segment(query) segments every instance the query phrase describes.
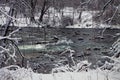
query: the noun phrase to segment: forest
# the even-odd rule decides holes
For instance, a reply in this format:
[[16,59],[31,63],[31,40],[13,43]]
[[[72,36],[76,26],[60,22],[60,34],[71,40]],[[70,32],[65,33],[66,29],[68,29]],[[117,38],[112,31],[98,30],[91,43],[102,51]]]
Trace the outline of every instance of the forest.
[[62,80],[60,79],[67,80],[120,80],[120,22],[120,0],[0,0],[0,80]]

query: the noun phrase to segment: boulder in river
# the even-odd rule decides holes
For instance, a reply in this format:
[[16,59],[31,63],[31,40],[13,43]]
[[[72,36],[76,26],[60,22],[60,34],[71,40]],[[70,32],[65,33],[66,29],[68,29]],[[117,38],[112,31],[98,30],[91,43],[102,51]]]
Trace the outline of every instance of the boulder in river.
[[81,37],[78,38],[79,41],[83,41],[84,39]]
[[98,51],[102,49],[101,48],[96,47],[92,50]]

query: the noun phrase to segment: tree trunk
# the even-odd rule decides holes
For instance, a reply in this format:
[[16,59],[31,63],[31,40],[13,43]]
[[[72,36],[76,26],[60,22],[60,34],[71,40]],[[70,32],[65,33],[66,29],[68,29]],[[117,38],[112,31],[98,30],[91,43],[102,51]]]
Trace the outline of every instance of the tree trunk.
[[41,12],[39,19],[39,22],[42,22],[43,21],[43,17],[45,13],[49,7],[48,5],[48,1],[46,0],[44,0],[43,3],[42,9]]
[[[3,32],[3,36],[7,36],[8,32],[8,30],[12,21],[12,19],[10,18],[8,18],[5,25],[2,25],[5,27],[5,31]],[[10,10],[8,14],[9,16],[13,17],[14,13],[14,11],[13,7],[11,8],[10,9]]]
[[35,21],[34,15],[35,17],[34,13],[35,15],[35,9],[37,1],[38,0],[31,0],[30,5],[31,3],[31,7],[32,9],[31,10],[30,21],[33,22]]
[[79,17],[78,18],[81,23],[81,19],[82,11],[79,12]]

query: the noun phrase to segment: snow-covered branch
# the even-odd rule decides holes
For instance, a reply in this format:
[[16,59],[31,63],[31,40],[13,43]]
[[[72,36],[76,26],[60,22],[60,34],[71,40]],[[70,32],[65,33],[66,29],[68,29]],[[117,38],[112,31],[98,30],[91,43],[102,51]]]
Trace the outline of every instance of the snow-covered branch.
[[20,21],[16,18],[13,17],[6,13],[4,9],[0,7],[0,12],[7,17],[18,22],[22,24],[26,24],[25,23]]
[[12,40],[18,43],[18,40],[22,38],[12,38],[10,37],[21,29],[20,27],[10,33],[9,34],[8,36],[0,36],[0,40],[5,40],[3,39]]

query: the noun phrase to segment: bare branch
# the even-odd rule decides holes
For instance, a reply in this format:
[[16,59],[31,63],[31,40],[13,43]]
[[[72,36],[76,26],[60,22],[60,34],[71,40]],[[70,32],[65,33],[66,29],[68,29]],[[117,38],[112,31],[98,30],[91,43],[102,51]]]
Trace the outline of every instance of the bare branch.
[[20,21],[16,18],[12,17],[9,15],[4,11],[3,12],[3,8],[0,8],[0,12],[2,13],[7,17],[18,22],[22,24],[26,24]]
[[100,15],[98,15],[98,17],[102,16],[105,11],[106,7],[114,0],[109,0],[104,6]]

